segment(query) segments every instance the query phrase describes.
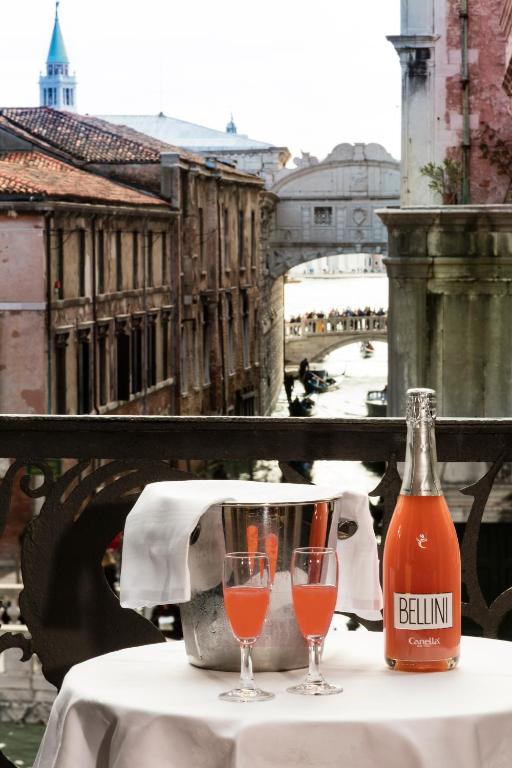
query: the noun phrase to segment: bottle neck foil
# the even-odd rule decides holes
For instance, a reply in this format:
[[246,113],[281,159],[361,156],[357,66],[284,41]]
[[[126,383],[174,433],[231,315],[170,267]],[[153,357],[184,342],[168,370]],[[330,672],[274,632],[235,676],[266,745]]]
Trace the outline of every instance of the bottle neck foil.
[[437,461],[435,440],[434,419],[407,420],[407,434],[406,457],[403,479],[400,494],[410,496],[443,496],[436,466]]

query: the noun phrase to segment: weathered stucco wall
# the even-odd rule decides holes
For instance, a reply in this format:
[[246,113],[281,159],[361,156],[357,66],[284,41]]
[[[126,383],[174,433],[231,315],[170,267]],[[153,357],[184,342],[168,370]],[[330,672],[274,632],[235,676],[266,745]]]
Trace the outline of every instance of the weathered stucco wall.
[[[390,38],[400,56],[402,67],[402,205],[441,203],[441,196],[428,188],[428,179],[421,175],[420,168],[430,162],[440,165],[447,156],[464,163],[463,145],[467,143],[468,165],[469,203],[504,203],[510,184],[509,176],[498,173],[498,168],[481,154],[481,132],[484,124],[490,124],[504,142],[512,142],[511,98],[503,86],[508,63],[512,20],[507,14],[508,0],[470,0],[467,5],[467,18],[464,17],[464,4],[457,0],[403,0],[401,35]],[[469,95],[466,109],[464,105],[464,92],[466,87]],[[467,45],[465,41],[464,28],[467,28]]]
[[46,399],[46,359],[44,293],[45,258],[44,239],[44,219],[39,215],[25,217],[0,215],[0,401],[3,413],[41,413],[45,411]]
[[[503,88],[506,65],[506,51],[508,43],[500,22],[505,0],[471,0],[468,4],[468,50],[470,146],[470,203],[504,203],[510,183],[510,178],[499,174],[497,168],[481,155],[480,136],[483,124],[490,124],[504,141],[512,141],[512,118],[510,97]],[[446,78],[446,112],[445,119],[453,132],[449,151],[456,157],[463,140],[462,121],[462,94],[460,73]],[[449,0],[446,31],[448,56],[453,60],[461,59],[461,21],[459,16],[460,2],[456,0]],[[444,34],[441,28],[439,34]]]

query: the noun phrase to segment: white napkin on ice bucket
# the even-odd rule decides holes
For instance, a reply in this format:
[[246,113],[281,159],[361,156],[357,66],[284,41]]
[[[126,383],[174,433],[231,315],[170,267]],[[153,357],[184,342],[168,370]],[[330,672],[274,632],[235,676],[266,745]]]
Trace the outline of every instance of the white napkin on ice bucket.
[[[280,504],[336,498],[334,521],[330,533],[329,546],[337,546],[340,559],[340,578],[336,610],[351,612],[368,619],[379,619],[382,605],[377,548],[368,501],[365,495],[335,486],[222,480],[160,481],[146,486],[128,516],[125,524],[120,587],[121,605],[129,608],[186,602],[191,598],[191,580],[197,590],[210,589],[221,582],[224,547],[220,506],[223,502]],[[340,517],[356,520],[359,530],[348,540],[337,541],[337,522]],[[200,569],[193,566],[192,579],[189,561],[189,537],[201,519],[201,532],[194,549],[194,560],[200,563]]]

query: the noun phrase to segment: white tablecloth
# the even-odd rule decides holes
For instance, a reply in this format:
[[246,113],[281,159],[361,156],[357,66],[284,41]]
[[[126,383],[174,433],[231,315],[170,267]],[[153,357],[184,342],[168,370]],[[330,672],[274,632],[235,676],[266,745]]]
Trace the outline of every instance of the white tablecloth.
[[323,662],[327,678],[344,686],[344,692],[338,696],[312,698],[287,694],[285,688],[302,678],[303,671],[258,674],[259,685],[277,693],[274,701],[244,705],[220,702],[216,695],[234,684],[238,675],[198,669],[188,665],[182,642],[151,645],[112,653],[78,665],[69,672],[54,707],[34,768],[279,768],[509,768],[512,764],[512,643],[463,637],[460,667],[452,672],[429,674],[398,673],[387,670],[383,660],[382,634],[352,631],[331,631]]

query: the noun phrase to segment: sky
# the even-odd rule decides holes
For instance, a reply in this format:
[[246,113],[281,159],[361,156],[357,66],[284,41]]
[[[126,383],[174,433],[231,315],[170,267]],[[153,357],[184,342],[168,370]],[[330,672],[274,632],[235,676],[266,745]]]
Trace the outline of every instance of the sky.
[[[71,68],[76,71],[78,112],[85,114],[156,114],[161,111],[170,116],[224,131],[232,112],[239,132],[289,149],[294,157],[305,151],[322,159],[340,142],[380,142],[398,160],[400,151],[400,67],[398,57],[385,35],[399,34],[399,0],[256,0],[143,0],[60,0],[59,15]],[[38,76],[45,66],[55,13],[54,0],[0,0],[0,106],[37,106],[39,102]]]

